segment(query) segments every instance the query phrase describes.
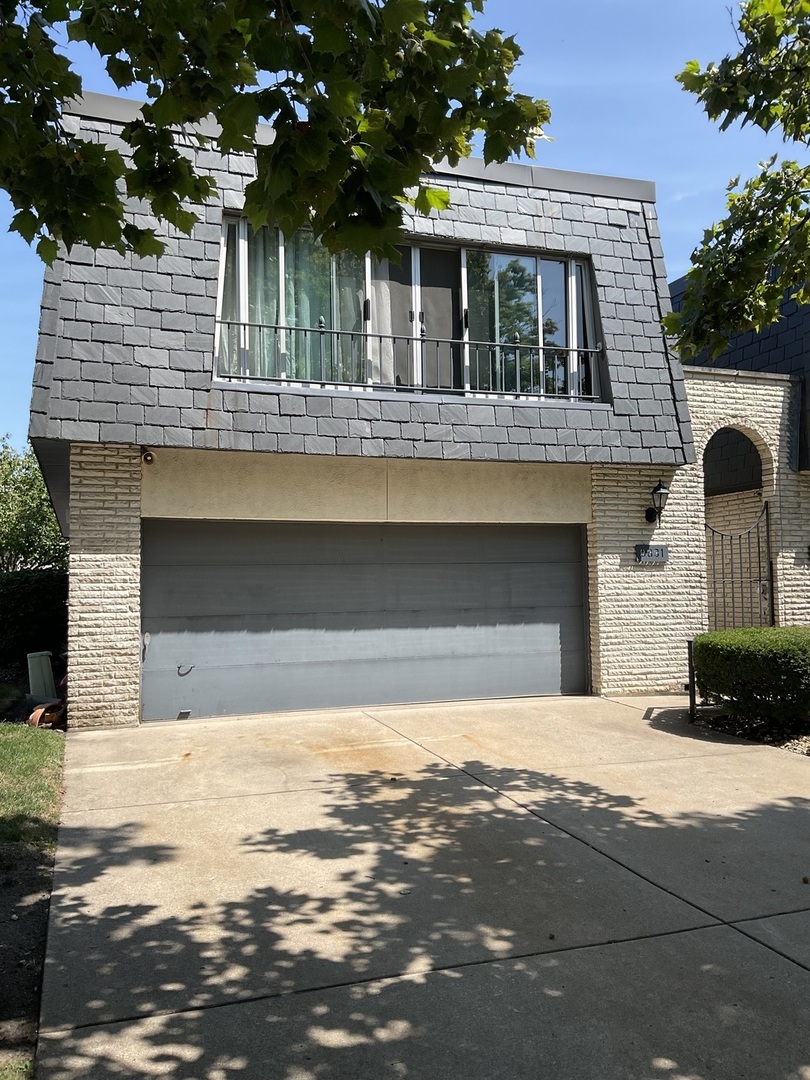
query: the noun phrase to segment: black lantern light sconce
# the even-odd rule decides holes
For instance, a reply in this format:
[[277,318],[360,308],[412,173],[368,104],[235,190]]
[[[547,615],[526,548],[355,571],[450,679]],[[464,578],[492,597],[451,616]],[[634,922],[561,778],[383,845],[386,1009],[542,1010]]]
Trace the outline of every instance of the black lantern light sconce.
[[649,524],[660,523],[662,515],[670,493],[660,480],[657,485],[652,489],[651,495],[652,505],[645,510],[645,519]]

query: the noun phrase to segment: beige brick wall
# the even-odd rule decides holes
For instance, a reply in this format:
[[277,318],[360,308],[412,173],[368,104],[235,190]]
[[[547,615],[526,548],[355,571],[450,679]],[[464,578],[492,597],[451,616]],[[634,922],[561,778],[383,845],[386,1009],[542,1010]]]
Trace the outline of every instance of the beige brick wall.
[[71,494],[71,521],[68,623],[69,673],[69,722],[71,727],[130,725],[139,723],[140,665],[140,503],[141,462],[138,447],[128,446],[74,444],[71,448],[70,474]]
[[686,368],[687,389],[697,451],[701,458],[708,440],[720,427],[734,427],[744,432],[760,449],[763,467],[763,498],[769,502],[771,543],[775,583],[775,620],[778,625],[810,624],[810,560],[807,553],[810,540],[810,476],[794,471],[795,448],[793,441],[797,434],[798,384],[788,377],[699,368]]
[[[685,371],[687,394],[695,440],[696,463],[665,474],[656,469],[593,467],[592,522],[589,528],[589,570],[593,691],[601,694],[679,689],[686,678],[686,640],[709,628],[707,556],[704,524],[707,515],[716,528],[732,531],[750,523],[763,499],[769,500],[775,584],[776,624],[810,624],[810,478],[792,469],[798,386],[787,377],[688,367]],[[743,431],[759,448],[763,469],[763,491],[712,499],[707,509],[703,485],[703,454],[710,438],[724,426]],[[659,478],[672,490],[661,524],[653,528],[643,522],[650,491]],[[634,544],[641,542],[663,543],[669,546],[669,563],[659,566],[640,566],[635,561]]]
[[707,497],[705,501],[705,522],[714,528],[726,532],[740,532],[752,526],[760,516],[763,506],[763,494],[761,488]]
[[[681,690],[686,677],[686,641],[708,627],[708,606],[702,455],[711,436],[724,427],[738,427],[759,447],[763,462],[762,498],[769,499],[778,624],[810,623],[810,478],[793,471],[790,440],[797,399],[796,384],[784,378],[702,369],[686,368],[686,382],[697,454],[696,463],[673,471],[654,467],[592,466],[588,550],[592,684],[596,693]],[[137,724],[139,716],[140,664],[140,553],[141,465],[138,447],[73,445],[71,455],[71,564],[69,605],[70,723],[78,727]],[[644,516],[652,488],[661,479],[672,491],[661,524],[648,525]],[[670,561],[659,566],[636,563],[636,543],[667,544]],[[725,528],[742,505],[729,498],[710,507],[711,518]],[[758,493],[745,493],[745,502],[759,498]]]
[[762,488],[707,497],[705,501],[705,521],[717,532],[707,533],[707,587],[709,599],[709,614],[708,629],[722,629],[728,626],[746,626],[767,624],[770,616],[770,598],[767,567],[767,551],[764,525],[759,524],[763,509]]
[[[687,676],[687,640],[705,628],[707,601],[702,523],[691,512],[696,499],[700,516],[702,504],[702,472],[693,466],[674,471],[620,467],[593,467],[592,520],[588,535],[591,626],[592,679],[594,692],[601,694],[682,690]],[[660,479],[671,491],[660,525],[650,526],[645,520],[645,510],[651,503],[650,492]],[[670,558],[666,564],[638,564],[634,548],[637,543],[667,544]]]

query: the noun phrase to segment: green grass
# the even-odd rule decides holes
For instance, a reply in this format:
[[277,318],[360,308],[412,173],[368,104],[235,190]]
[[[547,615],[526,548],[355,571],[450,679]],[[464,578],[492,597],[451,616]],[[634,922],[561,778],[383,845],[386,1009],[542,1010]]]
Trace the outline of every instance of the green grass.
[[[41,863],[40,855],[51,856],[55,853],[60,807],[60,794],[64,737],[58,732],[11,723],[0,723],[0,873],[14,876],[34,859]],[[0,1080],[34,1080],[34,1049],[32,1045],[5,1057],[0,1066]],[[0,892],[0,909],[4,920],[8,914],[4,902],[5,890]],[[44,950],[45,921],[42,921],[40,948]],[[19,1002],[9,1002],[13,1006],[22,1008]]]
[[23,844],[51,854],[55,849],[60,806],[59,795],[64,744],[64,737],[57,732],[15,724],[0,724],[0,846]]
[[33,1061],[29,1060],[24,1060],[16,1063],[4,1064],[0,1064],[0,1080],[32,1080],[34,1073]]

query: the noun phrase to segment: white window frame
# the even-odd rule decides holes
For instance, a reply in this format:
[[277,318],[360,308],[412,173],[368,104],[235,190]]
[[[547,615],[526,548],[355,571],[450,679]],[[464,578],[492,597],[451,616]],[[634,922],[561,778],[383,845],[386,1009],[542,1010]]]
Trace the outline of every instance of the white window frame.
[[[578,400],[583,379],[579,355],[586,346],[578,340],[578,304],[582,306],[590,359],[591,399],[599,400],[601,389],[596,359],[601,346],[596,340],[597,323],[589,261],[585,258],[547,252],[483,248],[488,254],[534,258],[538,323],[538,349],[540,358],[539,393],[527,393],[520,385],[519,362],[516,373],[516,390],[510,397],[526,400]],[[562,262],[566,269],[566,336],[567,342],[566,393],[560,396],[545,393],[545,347],[543,343],[543,306],[541,264],[543,260]],[[243,375],[249,368],[246,352],[249,340],[248,317],[249,227],[246,218],[226,215],[222,224],[216,310],[215,361],[219,354],[228,228],[237,225],[237,263],[239,276],[237,306],[239,320],[243,325],[239,347],[239,370]],[[459,340],[462,351],[462,391],[468,396],[479,398],[501,398],[504,392],[472,390],[471,384],[468,254],[473,248],[462,245],[457,249],[460,263],[461,330]],[[407,244],[411,252],[411,305],[412,315],[410,375],[413,387],[419,387],[423,376],[422,365],[421,253],[425,245]],[[286,324],[286,242],[282,230],[275,230],[277,235],[279,356],[278,382],[285,386],[301,380],[289,380]],[[373,260],[369,253],[364,258],[362,328],[367,337],[365,384],[334,384],[339,388],[350,385],[362,390],[374,390],[372,361],[370,345],[375,332],[372,293]],[[580,270],[581,291],[576,282]],[[332,263],[331,275],[337,271]]]

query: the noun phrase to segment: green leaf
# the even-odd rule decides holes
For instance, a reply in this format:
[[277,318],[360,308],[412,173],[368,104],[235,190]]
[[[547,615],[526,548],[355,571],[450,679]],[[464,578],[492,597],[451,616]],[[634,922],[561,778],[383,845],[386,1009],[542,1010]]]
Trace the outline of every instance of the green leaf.
[[107,71],[114,83],[120,88],[128,87],[135,81],[133,75],[132,66],[127,62],[115,57],[110,57],[107,62]]
[[22,210],[13,216],[10,226],[11,229],[17,232],[31,245],[37,233],[39,226],[38,218],[30,210]]
[[[302,0],[294,5],[263,5],[254,0],[217,0],[211,3],[140,0],[138,7],[99,0],[33,0],[23,6],[6,3],[0,64],[0,180],[19,212],[15,227],[50,261],[56,243],[97,245],[155,255],[160,238],[134,226],[130,196],[144,201],[139,210],[184,230],[192,227],[195,206],[209,197],[214,183],[196,167],[213,152],[246,154],[236,166],[249,174],[256,160],[258,173],[245,194],[251,220],[279,224],[287,231],[306,223],[334,249],[390,251],[403,230],[404,201],[415,188],[421,213],[440,212],[446,205],[440,193],[418,190],[433,161],[463,157],[480,133],[488,160],[506,160],[512,153],[530,152],[549,113],[546,104],[514,93],[510,80],[521,49],[499,31],[482,29],[472,18],[484,8],[481,0]],[[143,116],[113,132],[125,144],[122,153],[64,133],[60,121],[63,100],[80,92],[81,82],[51,29],[65,21],[68,39],[87,42],[118,86],[143,85]],[[196,125],[212,114],[220,128],[196,162]],[[253,145],[259,117],[272,121],[277,138],[273,146]],[[786,123],[781,113],[762,111],[762,122]]]
[[142,257],[151,256],[161,256],[165,250],[165,244],[158,239],[153,230],[144,230],[128,224],[123,231],[127,242],[135,254]]
[[316,52],[333,56],[337,58],[343,55],[350,47],[350,37],[344,26],[325,16],[314,18],[312,25],[314,47]]
[[329,104],[333,112],[338,115],[355,115],[362,91],[362,87],[355,81],[348,78],[329,84],[328,91]]
[[414,206],[417,211],[427,217],[432,210],[441,211],[447,209],[450,205],[451,200],[449,191],[444,189],[439,189],[431,187],[420,186],[414,201]]
[[390,31],[398,31],[407,26],[414,24],[420,24],[424,25],[427,21],[424,0],[384,0],[380,9],[385,28]]
[[52,265],[56,258],[58,253],[58,245],[55,240],[43,235],[37,243],[36,250],[39,256],[48,266]]

